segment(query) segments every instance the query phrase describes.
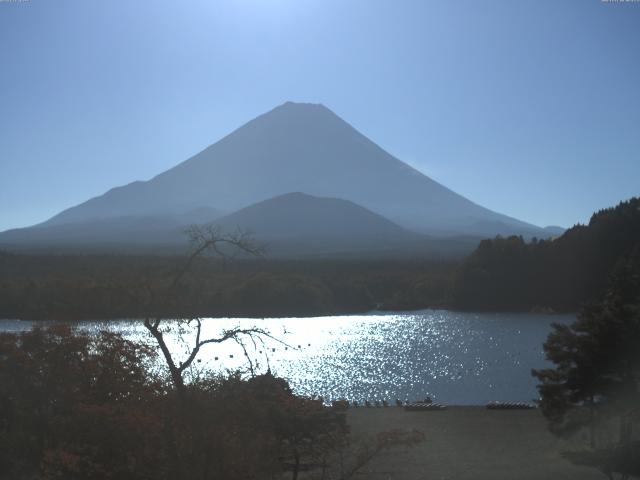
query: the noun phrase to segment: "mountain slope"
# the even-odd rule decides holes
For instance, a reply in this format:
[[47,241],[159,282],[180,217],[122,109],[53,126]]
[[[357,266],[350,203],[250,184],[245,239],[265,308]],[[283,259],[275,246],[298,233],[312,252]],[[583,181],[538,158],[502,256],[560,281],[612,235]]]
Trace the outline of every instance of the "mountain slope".
[[204,206],[212,206],[228,211],[234,211],[256,202],[294,191],[303,192],[311,195],[346,199],[365,207],[405,227],[434,234],[487,234],[485,225],[496,224],[505,232],[542,235],[543,231],[534,226],[483,208],[441,185],[389,154],[322,105],[288,103],[256,118],[191,158],[149,180],[115,188],[82,204],[64,211],[45,223],[51,225],[83,221],[89,219],[129,215],[170,214]]
[[[480,241],[479,237],[436,238],[412,232],[367,209],[347,200],[316,197],[301,193],[289,193],[248,206],[232,214],[202,223],[220,227],[223,233],[248,232],[256,243],[265,247],[267,255],[272,258],[344,257],[355,258],[418,256],[422,258],[457,258],[470,253]],[[175,216],[163,215],[145,215],[95,219],[57,225],[45,225],[0,233],[0,248],[22,251],[42,250],[56,252],[81,252],[181,253],[187,248],[186,221],[194,218],[202,220],[202,212],[197,211],[190,215]]]
[[211,208],[199,208],[177,215],[153,214],[127,215],[112,217],[91,218],[77,222],[58,224],[42,224],[35,227],[15,229],[0,233],[0,246],[29,248],[30,247],[71,247],[138,246],[178,245],[183,243],[185,238],[183,231],[192,224],[210,223],[221,215],[221,211]]

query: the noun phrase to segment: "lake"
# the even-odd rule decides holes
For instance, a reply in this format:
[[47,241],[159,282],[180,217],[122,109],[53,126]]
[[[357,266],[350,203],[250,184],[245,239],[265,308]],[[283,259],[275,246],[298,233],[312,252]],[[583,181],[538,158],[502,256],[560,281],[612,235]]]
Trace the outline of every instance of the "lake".
[[[382,399],[416,400],[429,396],[436,402],[451,404],[483,404],[490,401],[530,401],[538,396],[530,369],[547,366],[541,346],[551,329],[551,323],[571,323],[576,315],[469,313],[438,310],[425,311],[302,318],[245,319],[203,319],[203,334],[216,335],[224,328],[255,326],[267,330],[280,341],[267,339],[262,343],[245,345],[249,356],[260,371],[270,368],[274,374],[288,379],[295,393],[323,396],[326,401],[343,398],[360,401]],[[237,369],[246,369],[248,364],[243,349],[234,342],[219,345],[206,345],[200,353],[200,362],[194,364],[194,375],[207,369],[224,372]],[[141,321],[119,320],[106,322],[79,322],[80,327],[93,331],[107,329],[120,331],[129,338],[152,341]],[[191,330],[174,328],[168,337],[174,351],[185,353]],[[1,320],[0,331],[14,331],[30,329],[34,322]]]

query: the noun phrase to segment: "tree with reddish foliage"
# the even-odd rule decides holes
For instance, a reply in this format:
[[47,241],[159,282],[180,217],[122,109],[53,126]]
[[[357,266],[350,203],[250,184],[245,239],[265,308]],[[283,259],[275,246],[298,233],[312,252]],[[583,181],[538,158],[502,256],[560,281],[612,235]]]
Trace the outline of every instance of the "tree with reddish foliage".
[[67,479],[108,478],[130,480],[146,479],[171,480],[177,478],[238,480],[280,478],[289,460],[297,455],[306,463],[333,438],[338,446],[345,421],[317,402],[294,395],[286,382],[267,373],[244,380],[238,374],[227,377],[207,377],[185,384],[181,393],[170,382],[155,377],[148,366],[155,360],[155,348],[139,345],[111,332],[90,335],[63,325],[23,332],[0,334],[0,479]]
[[19,478],[38,473],[45,478],[88,478],[108,473],[121,479],[138,478],[137,465],[153,465],[156,453],[147,447],[158,441],[161,428],[154,413],[163,390],[161,381],[149,375],[145,365],[154,358],[154,350],[148,346],[136,344],[114,333],[102,332],[95,336],[77,332],[64,324],[46,328],[37,327],[30,331],[18,334],[0,333],[0,460],[0,472],[6,472],[4,478]]

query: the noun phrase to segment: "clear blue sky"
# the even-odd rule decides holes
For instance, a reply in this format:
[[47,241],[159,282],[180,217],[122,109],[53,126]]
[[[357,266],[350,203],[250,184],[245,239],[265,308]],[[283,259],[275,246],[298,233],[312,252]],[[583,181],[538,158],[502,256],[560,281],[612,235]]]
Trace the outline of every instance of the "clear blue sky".
[[640,193],[640,3],[605,3],[598,0],[451,0],[228,0],[108,0],[36,0],[8,2],[0,1],[0,229],[32,224],[118,185],[151,177],[194,154],[260,113],[288,100],[323,103],[390,152],[445,185],[487,207],[540,225],[585,222],[593,211]]

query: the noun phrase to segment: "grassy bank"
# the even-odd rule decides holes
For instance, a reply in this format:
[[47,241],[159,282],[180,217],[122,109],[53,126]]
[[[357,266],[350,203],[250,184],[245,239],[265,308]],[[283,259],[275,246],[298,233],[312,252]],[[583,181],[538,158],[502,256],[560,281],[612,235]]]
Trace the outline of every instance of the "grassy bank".
[[370,480],[420,480],[424,479],[491,480],[537,480],[544,479],[585,480],[598,480],[606,477],[596,469],[573,465],[561,455],[567,450],[581,448],[579,444],[569,444],[553,436],[548,430],[546,421],[538,410],[488,410],[483,407],[449,407],[446,411],[423,412],[407,412],[400,408],[391,407],[349,409],[347,419],[353,439],[377,436],[380,432],[407,431],[417,431],[423,434],[423,440],[410,448],[400,446],[383,451],[362,468],[354,478],[366,478]]

